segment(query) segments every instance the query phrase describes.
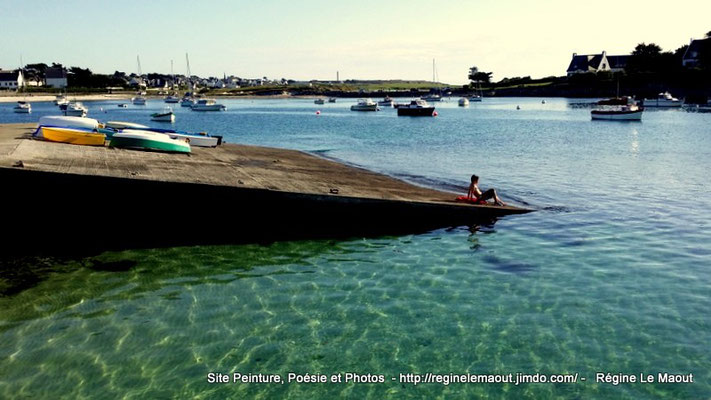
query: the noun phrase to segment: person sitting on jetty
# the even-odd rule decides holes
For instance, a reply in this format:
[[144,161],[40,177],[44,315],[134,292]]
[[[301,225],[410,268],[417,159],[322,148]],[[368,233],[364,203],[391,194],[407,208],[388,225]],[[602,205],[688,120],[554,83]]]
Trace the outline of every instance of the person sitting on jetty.
[[505,206],[505,204],[498,196],[495,189],[491,188],[482,193],[478,186],[479,177],[476,175],[472,175],[468,193],[467,199],[473,202],[484,202],[492,198],[497,206]]

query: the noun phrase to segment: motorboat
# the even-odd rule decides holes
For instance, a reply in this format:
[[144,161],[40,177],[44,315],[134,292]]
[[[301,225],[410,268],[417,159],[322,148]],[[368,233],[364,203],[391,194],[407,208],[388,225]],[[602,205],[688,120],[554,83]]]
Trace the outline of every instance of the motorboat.
[[168,122],[173,123],[175,120],[175,116],[171,107],[165,107],[163,111],[163,112],[151,114],[151,120],[153,121],[164,122]]
[[674,97],[668,92],[662,92],[664,93],[659,93],[657,99],[644,99],[643,104],[644,107],[681,107],[682,103],[679,99]]
[[319,98],[314,100],[314,104],[322,105],[325,104],[325,100],[323,98]]
[[57,105],[66,104],[69,102],[65,95],[64,94],[60,94],[56,96],[55,97],[54,104]]
[[372,99],[368,98],[366,99],[358,99],[357,104],[353,105],[350,107],[351,111],[378,111],[378,105]]
[[90,118],[71,116],[44,116],[39,119],[38,127],[43,126],[52,127],[75,128],[80,128],[94,130],[98,128],[99,124],[98,120]]
[[435,107],[433,105],[429,105],[426,100],[422,99],[415,99],[417,100],[412,100],[410,104],[399,104],[397,107],[397,112],[398,116],[433,116],[435,111]]
[[164,100],[165,103],[179,103],[180,99],[178,97],[169,95],[170,96],[165,97]]
[[459,99],[458,104],[460,107],[464,107],[469,106],[469,99],[465,97],[463,97]]
[[104,146],[106,135],[89,128],[40,126],[33,136],[42,138],[49,141],[81,145]]
[[121,103],[117,105],[120,108],[126,108],[128,107],[127,104],[123,103]]
[[224,105],[216,103],[216,101],[211,99],[201,99],[191,106],[192,111],[222,111],[226,109]]
[[18,101],[16,106],[12,110],[16,113],[31,113],[31,104],[25,101]]
[[182,139],[174,139],[167,135],[156,132],[141,130],[125,129],[114,134],[109,143],[109,147],[136,149],[143,150],[167,152],[188,153],[191,151],[189,143]]
[[469,97],[469,99],[470,102],[480,102],[484,99],[483,98],[482,96],[478,94],[475,94]]
[[423,97],[423,100],[431,102],[439,102],[442,100],[442,96],[438,94],[434,93]]
[[141,95],[140,95],[133,97],[131,100],[133,105],[145,105],[146,103],[146,98]]
[[180,106],[183,107],[191,107],[195,104],[195,100],[191,97],[183,97],[180,102]]
[[608,120],[631,121],[640,121],[645,107],[640,107],[633,99],[626,97],[622,97],[598,101],[598,106],[591,111],[591,118],[594,120]]
[[338,100],[334,97],[329,97],[328,102],[331,103],[336,103],[336,100]]
[[387,96],[381,101],[378,101],[378,106],[391,107],[395,106],[394,105],[394,101],[391,97]]
[[70,102],[64,111],[64,115],[67,116],[84,117],[88,114],[88,109],[80,102]]

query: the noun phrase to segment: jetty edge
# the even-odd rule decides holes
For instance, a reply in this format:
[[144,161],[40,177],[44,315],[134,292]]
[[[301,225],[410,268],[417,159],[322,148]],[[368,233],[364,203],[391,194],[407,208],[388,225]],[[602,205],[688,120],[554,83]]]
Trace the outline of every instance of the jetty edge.
[[5,225],[10,236],[6,243],[6,252],[39,254],[50,253],[82,253],[98,251],[171,246],[269,242],[283,240],[366,237],[418,233],[440,228],[490,222],[499,217],[532,211],[524,208],[470,205],[455,202],[456,194],[421,187],[381,174],[318,157],[301,151],[224,143],[216,148],[192,148],[192,155],[172,154],[47,142],[30,138],[36,124],[1,124],[0,129],[0,180],[4,189]]

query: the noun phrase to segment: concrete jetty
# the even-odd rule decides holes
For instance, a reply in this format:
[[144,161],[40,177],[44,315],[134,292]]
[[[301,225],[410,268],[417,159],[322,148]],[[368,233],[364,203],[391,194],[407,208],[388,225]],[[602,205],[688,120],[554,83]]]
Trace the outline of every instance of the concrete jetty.
[[299,151],[232,144],[211,148],[192,148],[192,155],[159,153],[102,147],[79,146],[31,139],[34,124],[0,124],[0,177],[7,206],[5,219],[11,229],[13,248],[37,252],[57,250],[71,252],[120,248],[252,242],[309,238],[338,238],[422,232],[436,228],[480,223],[506,215],[531,211],[522,208],[468,205],[454,202],[455,194],[421,187],[384,175],[327,160]]

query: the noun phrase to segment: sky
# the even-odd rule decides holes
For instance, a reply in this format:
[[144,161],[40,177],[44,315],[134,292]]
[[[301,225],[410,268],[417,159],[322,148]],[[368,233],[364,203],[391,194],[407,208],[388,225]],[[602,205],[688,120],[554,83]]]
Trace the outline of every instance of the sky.
[[339,70],[341,79],[390,79],[433,80],[432,59],[436,60],[437,81],[453,84],[465,84],[470,66],[492,73],[495,81],[508,77],[564,75],[573,53],[590,54],[605,50],[609,54],[629,54],[639,42],[654,42],[670,52],[711,30],[711,0],[679,2],[649,0],[645,1],[473,0],[382,0],[378,1],[302,0],[219,1],[215,0],[87,1],[80,0],[38,1],[0,0],[0,68],[17,68],[21,63],[57,62],[67,66],[87,67],[96,73],[137,72],[137,55],[140,59],[142,72],[170,73],[172,59],[175,73],[186,73],[185,53],[189,54],[191,72],[202,77],[232,75],[247,78],[263,77],[302,80],[335,80]]

